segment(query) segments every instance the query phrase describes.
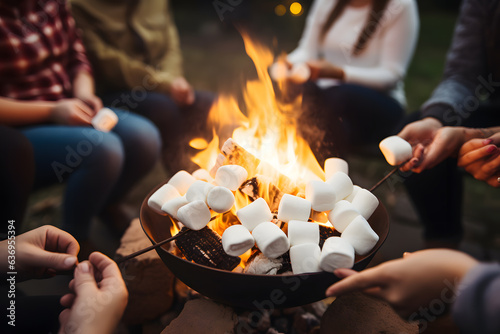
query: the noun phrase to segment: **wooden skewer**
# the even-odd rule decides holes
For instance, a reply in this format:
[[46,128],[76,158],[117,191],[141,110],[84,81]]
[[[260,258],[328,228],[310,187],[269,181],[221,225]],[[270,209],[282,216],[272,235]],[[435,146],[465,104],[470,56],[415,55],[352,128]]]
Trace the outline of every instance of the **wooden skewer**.
[[379,181],[373,186],[368,190],[371,192],[372,192],[388,179],[388,178],[399,170],[399,169],[404,163],[396,167],[392,170]]

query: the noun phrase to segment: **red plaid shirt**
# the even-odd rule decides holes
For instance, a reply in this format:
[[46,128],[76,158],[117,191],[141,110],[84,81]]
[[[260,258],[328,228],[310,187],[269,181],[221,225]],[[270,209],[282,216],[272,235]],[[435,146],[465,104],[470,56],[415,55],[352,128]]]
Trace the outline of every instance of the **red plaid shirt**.
[[72,89],[72,82],[76,73],[82,70],[92,72],[82,43],[76,32],[74,19],[71,15],[67,1],[63,0],[18,0],[10,1],[0,0],[0,96],[23,100],[46,100],[55,101],[73,96]]

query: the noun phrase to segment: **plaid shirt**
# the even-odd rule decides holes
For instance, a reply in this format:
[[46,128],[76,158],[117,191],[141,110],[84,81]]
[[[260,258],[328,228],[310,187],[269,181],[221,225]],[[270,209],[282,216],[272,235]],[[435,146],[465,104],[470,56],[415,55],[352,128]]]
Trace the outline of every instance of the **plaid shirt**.
[[84,70],[91,73],[90,65],[86,57],[83,45],[76,32],[74,19],[71,15],[67,1],[63,0],[17,0],[12,1],[0,0],[0,96],[21,100],[40,100],[55,101],[73,96],[72,83],[75,75],[80,71]]

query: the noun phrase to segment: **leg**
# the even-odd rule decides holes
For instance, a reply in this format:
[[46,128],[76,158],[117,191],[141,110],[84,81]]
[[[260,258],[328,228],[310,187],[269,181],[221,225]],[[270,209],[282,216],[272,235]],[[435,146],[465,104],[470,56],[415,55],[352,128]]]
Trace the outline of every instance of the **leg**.
[[88,239],[88,231],[91,220],[102,208],[121,172],[124,158],[123,146],[118,136],[112,133],[103,133],[88,127],[81,127],[48,125],[25,128],[23,132],[30,141],[34,148],[36,172],[35,186],[39,187],[67,180],[67,185],[64,196],[63,217],[63,223],[62,228],[72,234],[80,241]]
[[9,220],[16,220],[16,228],[20,228],[23,220],[28,199],[33,186],[35,174],[35,164],[32,146],[28,139],[20,132],[11,128],[0,126],[0,155],[2,158],[0,161],[0,184],[2,184],[0,195],[0,215],[4,224]]

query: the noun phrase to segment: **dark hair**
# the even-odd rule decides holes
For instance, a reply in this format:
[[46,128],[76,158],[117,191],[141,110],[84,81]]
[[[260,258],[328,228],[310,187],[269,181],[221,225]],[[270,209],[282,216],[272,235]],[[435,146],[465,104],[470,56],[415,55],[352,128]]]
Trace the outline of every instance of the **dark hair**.
[[[352,53],[355,55],[359,55],[363,50],[370,39],[378,28],[380,21],[383,16],[388,3],[391,0],[373,0],[372,4],[371,13],[367,18],[364,27],[361,32]],[[323,41],[327,33],[332,27],[351,0],[338,0],[337,4],[336,4],[322,28],[320,35],[320,40]]]

